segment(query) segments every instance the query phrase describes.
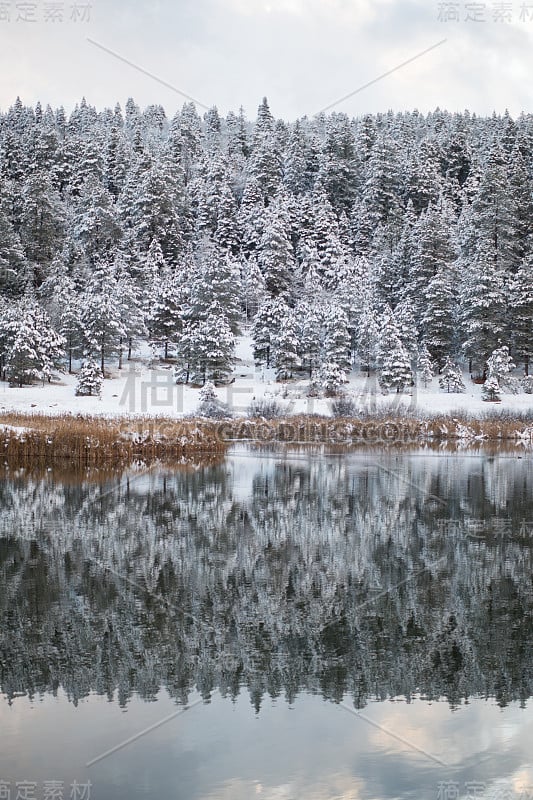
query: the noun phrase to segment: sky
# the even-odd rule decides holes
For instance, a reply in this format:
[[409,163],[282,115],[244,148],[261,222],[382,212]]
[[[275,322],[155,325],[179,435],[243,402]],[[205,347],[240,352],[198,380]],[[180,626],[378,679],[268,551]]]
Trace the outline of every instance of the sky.
[[[262,97],[267,96],[274,116],[288,120],[312,115],[326,107],[355,116],[389,110],[470,110],[479,114],[533,112],[533,0],[442,2],[438,0],[90,0],[90,6],[79,0],[41,0],[0,0],[0,109],[5,111],[19,95],[24,104],[62,105],[70,111],[83,96],[99,109],[125,102],[131,95],[139,105],[162,104],[170,117],[183,105],[185,94],[197,100],[199,113],[214,105],[224,114],[241,106],[252,120]],[[362,90],[364,85],[393,70],[390,74]]]

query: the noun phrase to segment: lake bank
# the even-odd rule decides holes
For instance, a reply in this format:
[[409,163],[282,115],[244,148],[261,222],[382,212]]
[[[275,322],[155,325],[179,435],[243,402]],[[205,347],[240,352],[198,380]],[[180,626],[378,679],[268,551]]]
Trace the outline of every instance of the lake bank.
[[219,420],[200,418],[175,419],[168,417],[137,418],[31,414],[5,414],[0,416],[0,448],[5,462],[23,465],[44,465],[54,462],[74,463],[86,467],[126,465],[135,461],[177,463],[189,459],[206,459],[223,456],[230,444],[244,441],[259,444],[278,444],[321,445],[336,447],[374,446],[399,448],[420,445],[440,447],[446,443],[453,447],[503,446],[521,451],[533,449],[533,415],[505,413],[475,417],[464,414],[442,414],[425,417],[379,414],[362,417],[336,418],[305,415],[267,420],[263,418],[239,418]]

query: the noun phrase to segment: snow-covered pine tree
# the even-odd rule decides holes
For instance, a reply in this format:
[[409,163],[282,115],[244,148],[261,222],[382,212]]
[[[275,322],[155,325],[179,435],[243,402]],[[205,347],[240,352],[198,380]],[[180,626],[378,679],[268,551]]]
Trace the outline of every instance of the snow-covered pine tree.
[[301,359],[299,353],[299,346],[298,325],[296,315],[291,308],[283,318],[281,322],[279,331],[275,341],[275,359],[276,377],[278,381],[290,380],[293,376],[295,371],[301,367]]
[[414,310],[411,301],[407,299],[400,302],[394,310],[394,316],[398,330],[398,334],[401,342],[408,354],[412,365],[416,365],[418,354],[418,332],[414,314]]
[[298,332],[299,350],[302,360],[302,367],[308,371],[311,379],[314,372],[319,368],[322,344],[323,313],[321,308],[310,300],[308,301],[303,301],[297,305],[295,311],[298,322]]
[[336,396],[340,391],[342,387],[346,382],[346,374],[337,363],[325,362],[321,366],[318,377],[319,384],[325,392],[326,396],[331,397]]
[[342,308],[336,303],[332,303],[325,309],[324,316],[324,331],[323,352],[322,359],[324,363],[335,364],[346,374],[350,372],[352,367],[351,356],[351,338],[348,326],[348,320],[346,315]]
[[254,360],[257,365],[264,364],[269,369],[275,354],[275,344],[280,328],[281,321],[287,312],[287,307],[284,302],[275,298],[268,297],[260,306],[256,315],[253,321],[252,332],[252,336],[254,344]]
[[294,274],[296,265],[293,248],[288,233],[288,220],[278,204],[269,208],[269,212],[258,250],[258,262],[264,278],[266,291],[273,297],[289,297],[291,293]]
[[452,362],[450,358],[447,358],[441,372],[439,379],[439,387],[449,393],[465,393],[465,386],[461,372],[458,366]]
[[242,274],[243,295],[245,308],[245,315],[247,321],[254,318],[260,305],[264,301],[266,292],[264,278],[260,270],[254,255],[243,261]]
[[371,370],[375,369],[380,340],[380,331],[378,315],[372,304],[368,303],[363,308],[358,321],[356,332],[356,347],[362,368],[366,371],[368,377],[370,377]]
[[420,377],[423,382],[425,389],[431,381],[434,375],[434,370],[433,361],[430,353],[424,342],[419,349],[418,361],[417,362],[417,367]]
[[119,370],[122,366],[124,349],[126,350],[128,360],[131,360],[133,347],[135,342],[145,337],[147,332],[145,322],[145,315],[139,294],[129,274],[121,264],[120,258],[115,258],[115,269],[117,277],[117,285],[116,290],[120,308],[121,319],[124,335],[119,343]]
[[13,386],[21,387],[25,384],[31,384],[37,379],[50,380],[54,370],[62,368],[60,362],[64,355],[64,338],[54,330],[46,313],[31,297],[25,297],[11,307],[3,316],[0,337],[4,350],[4,366],[7,378]]
[[499,402],[501,399],[500,395],[501,389],[497,377],[494,375],[489,375],[482,386],[482,400],[490,402]]
[[83,292],[80,297],[80,325],[85,352],[89,354],[99,354],[100,367],[105,378],[105,364],[110,356],[118,354],[121,346],[126,336],[118,284],[111,263],[104,261],[98,263]]
[[411,386],[413,382],[413,375],[411,365],[411,359],[408,352],[398,337],[390,351],[383,357],[380,370],[379,379],[381,387],[387,391],[392,389],[401,394],[405,389]]
[[227,405],[220,400],[217,395],[215,389],[215,384],[211,381],[207,381],[201,389],[199,393],[200,402],[196,412],[199,416],[214,419],[219,419],[227,417],[230,415]]
[[102,372],[100,367],[94,358],[89,357],[84,360],[78,373],[76,393],[77,396],[100,396],[102,388]]
[[509,353],[509,348],[506,346],[502,346],[493,351],[487,362],[488,377],[495,377],[500,387],[504,387],[509,380],[512,370],[515,369],[515,365]]
[[524,364],[524,374],[528,377],[530,364],[533,357],[533,254],[529,254],[522,262],[516,274],[511,281],[511,286],[509,310],[513,334],[514,350],[518,359]]
[[472,262],[468,266],[468,270],[464,277],[462,290],[460,311],[463,334],[463,350],[470,363],[470,371],[477,370],[486,376],[486,362],[492,352],[498,347],[506,333],[506,298],[504,274],[495,260],[493,251],[489,248],[481,245]]
[[431,357],[436,363],[439,369],[443,367],[446,358],[450,356],[455,348],[457,323],[456,318],[457,300],[454,285],[454,275],[449,265],[441,264],[427,285],[425,293],[425,304],[421,322],[424,338]]
[[186,322],[178,344],[177,352],[176,381],[186,383],[189,379],[192,383],[204,385],[207,381],[211,381],[216,384],[227,383],[231,375],[235,361],[235,340],[229,323],[221,306],[215,302],[203,320]]
[[31,275],[19,237],[15,232],[10,220],[0,204],[0,293],[14,297],[19,296],[30,282]]

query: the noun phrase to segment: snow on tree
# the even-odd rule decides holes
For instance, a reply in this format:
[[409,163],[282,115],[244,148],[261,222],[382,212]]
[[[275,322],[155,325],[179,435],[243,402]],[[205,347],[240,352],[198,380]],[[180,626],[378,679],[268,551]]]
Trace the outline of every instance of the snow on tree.
[[391,389],[395,390],[399,394],[412,385],[413,379],[413,375],[411,367],[411,360],[408,352],[398,336],[391,349],[382,359],[379,377],[380,385],[387,391]]
[[200,402],[197,409],[198,416],[215,419],[227,418],[230,414],[228,407],[218,397],[215,390],[215,384],[211,381],[207,381],[201,389],[199,393]]
[[39,290],[39,297],[43,299],[43,303],[49,315],[55,330],[64,337],[68,361],[68,373],[72,372],[72,359],[79,354],[81,346],[81,339],[79,305],[79,298],[74,281],[67,272],[65,264],[61,258],[56,258],[52,264],[48,278],[44,281]]
[[273,298],[267,298],[260,306],[253,322],[252,331],[252,336],[254,344],[254,360],[256,364],[265,364],[267,368],[271,365],[275,352],[275,344],[280,328],[281,320],[285,316],[287,309],[286,304],[281,300]]
[[324,320],[323,362],[337,364],[341,371],[348,374],[351,370],[351,337],[349,332],[347,315],[336,303],[332,303],[325,309]]
[[527,256],[521,264],[516,274],[511,280],[510,310],[513,332],[514,350],[518,359],[523,362],[525,376],[529,375],[529,368],[533,354],[533,253]]
[[0,204],[0,292],[5,295],[18,296],[22,293],[30,280],[30,273],[19,237],[16,233],[10,220]]
[[461,393],[465,392],[465,386],[461,372],[458,366],[452,362],[450,358],[447,358],[441,372],[439,379],[439,387],[449,393]]
[[100,396],[102,387],[102,372],[100,367],[96,361],[92,358],[87,358],[82,364],[78,374],[76,393],[77,396]]
[[299,353],[299,340],[297,319],[293,310],[289,310],[281,321],[280,328],[275,341],[275,361],[276,377],[278,381],[282,381],[291,379],[295,371],[301,367],[301,359]]
[[365,369],[369,378],[372,370],[375,368],[377,359],[380,341],[380,331],[378,315],[372,305],[369,302],[363,309],[359,318],[356,333],[356,346],[361,364]]
[[396,319],[390,306],[385,306],[378,317],[379,334],[378,341],[376,362],[379,369],[381,369],[386,359],[397,345],[398,340],[401,342],[399,329],[397,324]]
[[461,303],[460,312],[464,339],[462,347],[470,362],[471,371],[475,368],[485,375],[486,362],[492,351],[498,347],[506,332],[506,314],[507,308],[504,275],[488,248],[480,247],[464,278],[464,284],[461,294]]
[[299,344],[298,346],[302,361],[302,367],[308,370],[310,378],[320,365],[322,343],[323,313],[321,308],[311,301],[303,301],[296,306],[295,312],[298,322],[298,336]]
[[178,361],[175,373],[177,382],[190,382],[203,385],[210,380],[214,383],[227,383],[232,373],[235,361],[235,340],[229,323],[222,308],[216,302],[209,311],[204,320],[186,323],[178,344],[176,357]]
[[150,336],[150,340],[164,349],[164,357],[168,359],[172,347],[177,344],[183,327],[183,302],[184,296],[180,278],[173,270],[163,267],[163,271],[157,278],[153,291],[153,302],[148,310],[146,322]]
[[337,363],[324,362],[321,367],[318,376],[318,383],[328,397],[332,397],[338,395],[346,381],[346,373],[341,369]]
[[515,366],[514,362],[509,353],[509,348],[505,345],[493,351],[487,362],[488,377],[495,377],[500,387],[504,387],[509,384],[510,375]]
[[398,335],[401,342],[408,354],[413,365],[415,364],[418,356],[418,332],[415,320],[414,311],[412,304],[409,300],[404,300],[396,306],[393,313],[398,330]]
[[243,296],[245,307],[245,316],[247,321],[255,316],[259,307],[264,300],[266,291],[264,278],[258,266],[256,258],[252,255],[248,259],[244,260],[242,271]]
[[64,355],[64,338],[54,330],[46,313],[32,297],[25,297],[10,308],[1,320],[0,341],[3,346],[3,369],[11,385],[21,387],[25,384],[30,384],[39,379],[43,381],[50,380],[54,371],[61,368],[61,362]]
[[265,227],[258,249],[258,262],[264,277],[266,291],[273,297],[290,295],[295,268],[295,261],[293,249],[288,233],[288,221],[280,206],[274,206],[269,212]]
[[211,312],[211,308],[216,305],[222,309],[234,335],[239,334],[241,314],[241,282],[240,265],[228,251],[222,251],[208,239],[203,239],[195,252],[195,263],[193,271],[189,277],[190,287],[188,301],[188,317],[193,320],[203,320]]
[[21,188],[21,209],[19,235],[25,252],[26,258],[33,263],[38,282],[42,281],[46,275],[47,267],[61,247],[64,240],[66,225],[65,205],[49,176],[43,173],[36,173],[29,176]]
[[83,339],[84,352],[88,355],[99,355],[101,372],[105,377],[105,364],[109,357],[119,353],[122,343],[127,335],[126,329],[124,324],[119,287],[110,262],[100,262],[97,266],[80,298],[80,326]]
[[501,390],[499,382],[495,375],[489,375],[482,386],[482,400],[490,402],[496,402],[500,401],[500,394]]
[[135,342],[146,336],[145,315],[137,290],[121,259],[120,254],[116,255],[114,268],[117,279],[116,292],[120,306],[120,316],[124,334],[119,343],[119,370],[122,367],[124,345],[127,350],[127,359],[131,360],[133,347]]
[[73,229],[73,236],[80,242],[84,251],[93,263],[99,258],[104,258],[118,243],[122,234],[117,212],[112,194],[99,183],[95,178],[90,178],[81,188],[72,223]]
[[440,322],[432,316],[436,312],[446,324],[450,313],[447,306],[446,281],[453,279],[452,266],[457,257],[457,250],[452,235],[452,212],[443,199],[437,205],[430,204],[410,229],[409,260],[407,264],[407,292],[412,302],[415,318],[422,323],[422,334],[427,338],[424,320],[431,327],[433,335]]
[[429,351],[425,343],[420,347],[418,356],[417,367],[425,388],[426,388],[431,381],[434,375],[434,365]]
[[[142,315],[149,316],[150,340],[171,353],[200,353],[207,334],[203,327],[215,306],[236,336],[243,316],[252,321],[257,361],[275,363],[276,340],[288,308],[293,309],[298,325],[296,350],[306,370],[315,375],[321,362],[340,363],[348,370],[353,352],[369,371],[382,365],[398,337],[415,362],[415,338],[424,341],[439,370],[460,351],[470,360],[471,372],[482,374],[493,351],[507,343],[515,361],[529,373],[533,338],[533,198],[531,169],[532,127],[526,115],[515,122],[509,115],[487,117],[443,112],[368,115],[355,121],[336,113],[289,123],[275,120],[265,99],[252,126],[241,111],[223,117],[213,106],[201,120],[193,103],[186,103],[169,124],[161,105],[141,109],[130,98],[123,113],[119,106],[99,111],[82,99],[67,120],[64,110],[25,106],[19,101],[0,116],[0,303],[36,293],[58,334],[66,336],[69,364],[84,351],[105,362],[142,337]],[[327,323],[322,309],[338,306],[347,317],[349,348],[344,347],[345,322]],[[107,279],[101,279],[99,264],[106,263]],[[265,298],[282,300],[269,309]],[[347,350],[347,358],[326,351]],[[395,326],[389,324],[390,309],[394,309]]]
[[456,293],[453,282],[453,274],[448,265],[440,265],[428,284],[425,293],[425,306],[421,321],[421,326],[424,333],[424,339],[432,359],[436,362],[439,368],[443,366],[447,357],[451,356],[455,346],[457,325],[456,324]]

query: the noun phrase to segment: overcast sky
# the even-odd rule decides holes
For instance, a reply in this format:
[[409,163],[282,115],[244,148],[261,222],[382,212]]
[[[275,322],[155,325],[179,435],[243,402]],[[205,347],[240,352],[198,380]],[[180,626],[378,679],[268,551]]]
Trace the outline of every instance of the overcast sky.
[[[70,109],[83,95],[100,109],[132,96],[141,106],[160,102],[171,117],[184,101],[180,95],[92,44],[89,38],[208,106],[216,104],[222,114],[241,105],[252,119],[262,96],[267,95],[274,115],[288,119],[310,115],[443,40],[448,41],[335,107],[351,115],[390,109],[469,109],[480,113],[533,111],[533,2],[479,3],[485,21],[467,21],[469,0],[454,5],[459,21],[439,21],[446,5],[436,0],[93,0],[89,21],[71,19],[73,0],[55,0],[55,11],[47,0],[0,0],[0,109],[5,110],[19,94],[24,103],[33,104],[38,100]],[[64,21],[44,22],[44,17],[63,12]],[[511,13],[511,22],[493,19]],[[29,15],[37,17],[35,22],[17,18]]]

